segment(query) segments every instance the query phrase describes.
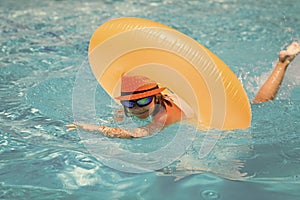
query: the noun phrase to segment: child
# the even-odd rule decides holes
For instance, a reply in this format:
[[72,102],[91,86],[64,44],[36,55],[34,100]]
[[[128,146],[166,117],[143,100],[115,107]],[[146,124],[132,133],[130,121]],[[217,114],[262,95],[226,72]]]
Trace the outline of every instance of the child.
[[[70,131],[79,128],[90,131],[96,131],[102,133],[106,136],[124,138],[134,138],[143,137],[151,135],[155,132],[162,130],[166,126],[176,123],[183,119],[188,117],[183,109],[179,107],[176,99],[171,95],[162,94],[161,92],[166,89],[165,87],[159,88],[157,83],[143,76],[122,76],[121,91],[121,96],[117,97],[117,98],[123,106],[124,112],[126,116],[132,115],[140,119],[144,119],[152,115],[152,120],[148,125],[130,130],[126,130],[119,128],[111,128],[109,127],[75,123],[67,125],[67,131]],[[275,68],[267,80],[260,89],[252,102],[255,103],[265,102],[274,99],[277,92],[283,79],[286,69],[295,56],[300,53],[300,45],[294,41],[287,49],[280,52],[278,62]]]

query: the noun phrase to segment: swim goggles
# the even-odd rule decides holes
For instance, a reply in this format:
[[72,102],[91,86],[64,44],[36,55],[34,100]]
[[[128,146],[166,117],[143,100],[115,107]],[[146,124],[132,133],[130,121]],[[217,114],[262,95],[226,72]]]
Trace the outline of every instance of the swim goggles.
[[137,105],[140,107],[143,107],[149,105],[153,100],[153,96],[148,96],[150,97],[147,97],[135,100],[122,100],[120,101],[123,106],[127,108],[134,108],[136,104]]

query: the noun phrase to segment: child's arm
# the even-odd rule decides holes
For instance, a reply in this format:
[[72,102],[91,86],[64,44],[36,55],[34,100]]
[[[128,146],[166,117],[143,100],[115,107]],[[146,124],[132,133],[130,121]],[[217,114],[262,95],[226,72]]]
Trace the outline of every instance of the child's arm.
[[259,103],[268,101],[274,99],[278,91],[282,81],[287,67],[290,61],[286,60],[287,61],[281,62],[279,61],[277,64],[275,68],[267,80],[262,86],[259,90],[254,99],[253,98],[253,103]]
[[281,51],[279,55],[279,60],[275,68],[267,80],[260,89],[257,94],[253,101],[253,103],[257,103],[264,102],[274,99],[280,86],[284,76],[286,69],[295,56],[300,53],[300,46],[298,43],[294,42],[286,49],[288,50]]
[[148,124],[147,126],[136,128],[132,130],[127,130],[119,128],[114,128],[103,126],[99,126],[90,124],[74,123],[72,124],[66,125],[67,129],[67,131],[71,131],[76,129],[79,128],[88,131],[94,132],[101,133],[106,136],[110,137],[125,138],[138,138],[152,135],[155,132],[159,130],[155,124],[153,123]]

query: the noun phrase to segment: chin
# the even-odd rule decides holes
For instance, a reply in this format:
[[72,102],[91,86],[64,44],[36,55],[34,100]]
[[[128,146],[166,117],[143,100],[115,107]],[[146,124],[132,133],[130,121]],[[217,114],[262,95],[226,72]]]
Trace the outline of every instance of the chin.
[[148,111],[141,113],[140,114],[138,113],[133,114],[138,118],[141,119],[147,119],[145,118],[149,117],[149,111]]

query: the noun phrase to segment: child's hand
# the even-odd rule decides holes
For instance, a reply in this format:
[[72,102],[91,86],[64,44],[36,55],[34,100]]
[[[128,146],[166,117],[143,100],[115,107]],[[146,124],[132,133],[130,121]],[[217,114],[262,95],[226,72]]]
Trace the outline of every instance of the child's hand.
[[71,131],[76,129],[78,128],[89,131],[101,131],[101,126],[100,126],[89,124],[73,123],[74,124],[70,124],[66,125],[67,131]]
[[76,129],[77,129],[77,128],[76,124],[72,123],[74,124],[68,124],[66,125],[67,131],[66,129],[67,132],[72,131]]

